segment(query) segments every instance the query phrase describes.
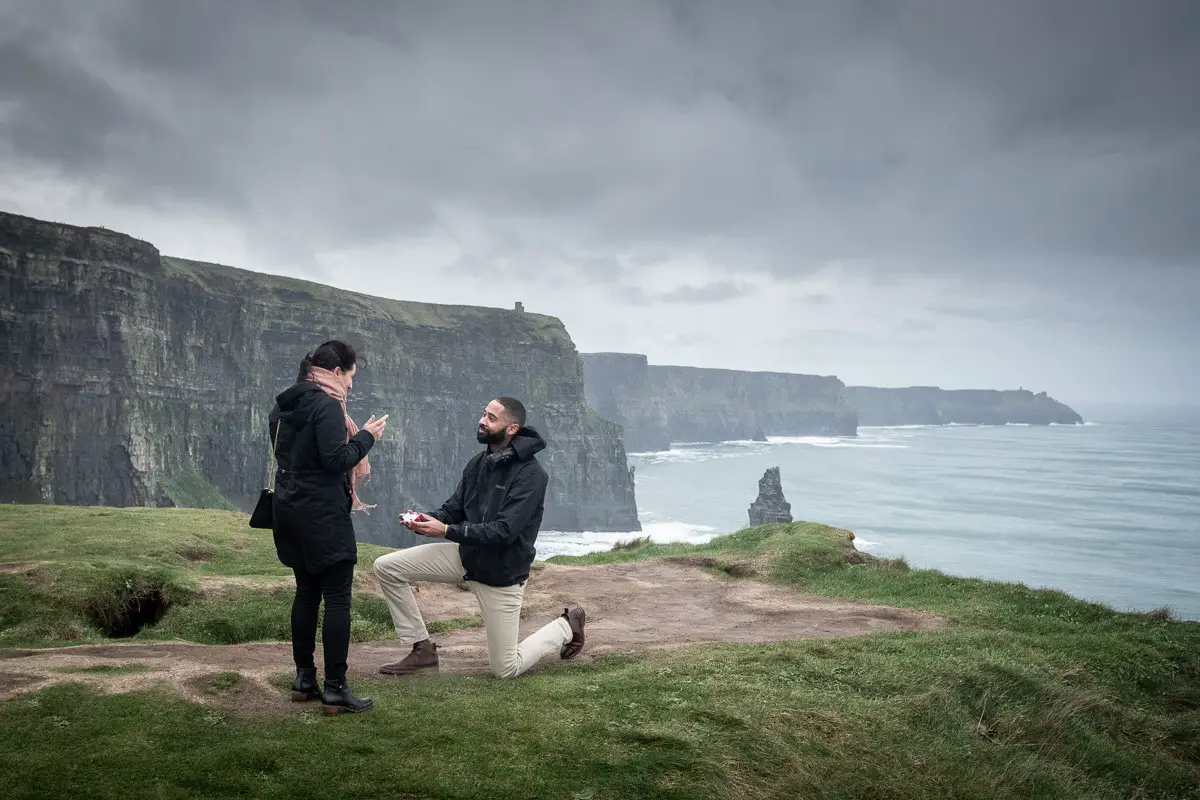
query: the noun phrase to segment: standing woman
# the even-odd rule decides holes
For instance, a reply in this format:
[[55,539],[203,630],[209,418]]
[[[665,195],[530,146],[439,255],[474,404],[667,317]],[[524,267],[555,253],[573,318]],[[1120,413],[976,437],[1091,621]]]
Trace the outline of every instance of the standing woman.
[[[299,701],[321,699],[327,714],[364,711],[373,706],[370,699],[354,697],[346,682],[350,629],[351,586],[358,553],[350,511],[368,508],[358,498],[357,485],[370,474],[367,453],[384,432],[387,415],[377,420],[373,415],[360,432],[346,410],[346,397],[354,382],[356,354],[352,346],[337,340],[326,342],[302,358],[296,383],[278,395],[268,420],[278,466],[274,499],[274,539],[279,560],[294,571],[296,588],[291,617],[293,655],[298,674],[292,686],[292,699]],[[318,690],[314,657],[318,611],[323,596],[326,605],[322,630],[325,673],[323,692]]]

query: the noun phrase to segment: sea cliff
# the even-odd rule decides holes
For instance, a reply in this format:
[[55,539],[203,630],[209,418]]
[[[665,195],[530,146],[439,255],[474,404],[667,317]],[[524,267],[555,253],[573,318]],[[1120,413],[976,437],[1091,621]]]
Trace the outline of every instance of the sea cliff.
[[360,425],[372,413],[391,414],[387,434],[372,453],[372,477],[360,492],[366,502],[379,504],[370,516],[354,515],[361,540],[402,545],[416,540],[394,521],[406,506],[429,507],[448,497],[466,459],[477,450],[474,426],[485,403],[501,393],[521,396],[549,446],[542,459],[550,478],[543,529],[639,531],[633,488],[618,427],[586,407],[581,363],[571,338],[558,318],[518,311],[385,300],[313,283],[161,255],[153,245],[107,229],[85,228],[0,213],[0,502],[128,506],[234,507],[248,511],[265,479],[269,455],[265,421],[276,394],[295,380],[298,361],[307,350],[328,338],[345,338],[364,356],[348,407]]
[[878,387],[848,386],[848,397],[858,412],[860,426],[971,424],[981,425],[1020,424],[1078,424],[1084,421],[1076,411],[1041,392],[1037,393],[1027,390],[949,390],[933,387],[882,388]]
[[635,452],[667,449],[671,443],[703,441],[709,442],[793,435],[855,435],[858,417],[846,398],[845,385],[835,377],[772,372],[759,372],[648,364],[645,355],[618,353],[583,353],[585,388],[589,404],[602,416],[622,425],[627,450]]
[[974,424],[1078,424],[1084,420],[1076,411],[1045,394],[1024,390],[948,390],[937,387],[885,388],[847,385],[836,377],[774,372],[760,372],[649,364],[645,354],[607,352],[582,354],[587,402],[604,418],[621,425],[626,449],[631,452],[662,451],[677,443],[760,439],[766,436],[856,435],[858,426]]

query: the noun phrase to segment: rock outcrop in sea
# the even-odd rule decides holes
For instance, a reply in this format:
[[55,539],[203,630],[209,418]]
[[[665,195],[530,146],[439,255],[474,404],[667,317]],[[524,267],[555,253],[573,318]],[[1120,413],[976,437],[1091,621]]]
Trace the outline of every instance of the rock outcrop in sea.
[[791,523],[793,520],[790,509],[790,504],[783,495],[779,466],[768,468],[758,482],[759,490],[758,496],[750,506],[748,512],[750,526],[756,526],[771,523]]

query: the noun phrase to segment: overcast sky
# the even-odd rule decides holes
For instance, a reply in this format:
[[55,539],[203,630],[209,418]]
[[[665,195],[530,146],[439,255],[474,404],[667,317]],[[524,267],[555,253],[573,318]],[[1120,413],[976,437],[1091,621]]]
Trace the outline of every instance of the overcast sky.
[[393,298],[512,307],[512,302],[564,319],[579,349],[644,352],[655,362],[835,374],[851,384],[1035,388],[1082,407],[1093,400],[1195,402],[1200,383],[1200,4],[1193,0],[754,2],[357,2],[353,0],[0,0],[0,210],[130,232],[171,254],[297,276]]

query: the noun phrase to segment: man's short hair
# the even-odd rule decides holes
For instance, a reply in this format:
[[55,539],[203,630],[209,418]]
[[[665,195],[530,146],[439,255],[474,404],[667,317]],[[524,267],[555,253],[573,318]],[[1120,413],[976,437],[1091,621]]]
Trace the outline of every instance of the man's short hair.
[[495,399],[503,406],[510,417],[514,421],[520,426],[524,427],[526,420],[526,410],[521,401],[514,397],[508,396],[502,396]]

